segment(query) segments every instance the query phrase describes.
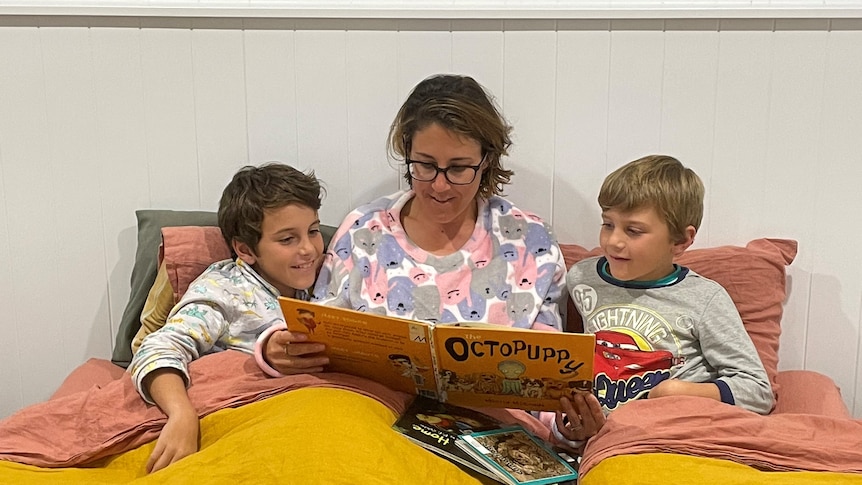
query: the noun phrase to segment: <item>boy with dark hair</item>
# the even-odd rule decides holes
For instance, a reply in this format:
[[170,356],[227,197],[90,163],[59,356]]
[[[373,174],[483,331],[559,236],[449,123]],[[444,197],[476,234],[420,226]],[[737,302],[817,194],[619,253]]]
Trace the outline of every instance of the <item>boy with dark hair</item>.
[[583,321],[585,331],[596,334],[596,392],[606,413],[633,399],[683,395],[707,397],[763,414],[773,408],[773,393],[764,368],[729,295],[719,284],[672,262],[692,244],[703,215],[704,188],[699,176],[672,157],[653,155],[631,162],[610,174],[603,183],[598,199],[602,212],[600,244],[604,256],[586,259],[573,266],[567,274],[567,286]]
[[[270,326],[285,322],[276,297],[281,296],[307,299],[307,289],[313,285],[323,256],[323,241],[317,212],[321,204],[321,185],[312,172],[305,174],[287,165],[272,163],[258,167],[248,166],[238,171],[223,192],[218,211],[219,226],[236,259],[216,262],[192,283],[186,293],[170,312],[165,326],[145,338],[130,364],[129,372],[141,396],[149,403],[158,405],[168,418],[147,465],[148,472],[158,470],[198,450],[199,421],[185,389],[189,385],[188,364],[204,354],[229,349],[252,353],[258,336]],[[316,373],[329,361],[324,357],[303,357],[323,350],[321,344],[302,343],[304,334],[295,337],[293,367]]]

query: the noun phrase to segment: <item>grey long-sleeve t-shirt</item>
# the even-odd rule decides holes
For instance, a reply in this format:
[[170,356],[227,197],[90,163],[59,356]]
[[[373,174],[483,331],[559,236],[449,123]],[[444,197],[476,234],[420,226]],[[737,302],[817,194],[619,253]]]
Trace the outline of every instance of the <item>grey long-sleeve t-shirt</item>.
[[[668,377],[691,382],[713,382],[719,387],[722,401],[762,414],[769,413],[773,406],[773,394],[765,369],[730,297],[721,285],[686,268],[677,266],[676,278],[644,285],[616,280],[603,270],[606,260],[600,256],[580,261],[567,273],[567,288],[583,319],[585,332],[597,334],[597,341],[605,345],[612,366],[616,366],[623,371],[615,376],[596,374],[596,391],[606,413],[629,400],[645,396],[654,385]],[[656,352],[669,351],[668,367],[657,374],[638,375],[639,352]]]

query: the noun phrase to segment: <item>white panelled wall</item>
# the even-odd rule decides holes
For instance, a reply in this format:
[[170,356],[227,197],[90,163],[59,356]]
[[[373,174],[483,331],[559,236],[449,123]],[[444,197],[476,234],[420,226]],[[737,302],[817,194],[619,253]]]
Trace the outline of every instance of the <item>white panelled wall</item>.
[[515,143],[508,164],[517,174],[507,192],[514,202],[551,220],[561,242],[596,245],[599,222],[595,198],[604,175],[619,165],[648,153],[668,153],[696,169],[707,185],[706,217],[695,247],[735,244],[766,236],[798,239],[801,251],[791,268],[780,355],[782,369],[815,369],[835,379],[855,417],[862,417],[862,353],[860,311],[862,304],[862,226],[857,221],[862,204],[862,22],[852,19],[771,19],[471,20],[17,17],[0,17],[0,306],[0,418],[49,396],[70,370],[90,357],[108,358],[127,297],[135,247],[135,208],[216,209],[221,190],[239,166],[276,159],[315,171],[329,186],[321,219],[336,225],[350,208],[398,188],[400,177],[384,154],[388,125],[411,87],[431,73],[454,72],[472,75],[494,93],[513,126]]

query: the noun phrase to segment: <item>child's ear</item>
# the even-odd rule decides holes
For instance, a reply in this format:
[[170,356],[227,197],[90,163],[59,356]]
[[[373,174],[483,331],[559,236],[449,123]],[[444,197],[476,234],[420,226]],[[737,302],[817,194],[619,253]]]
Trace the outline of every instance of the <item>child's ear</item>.
[[694,226],[690,225],[685,228],[683,232],[683,238],[675,244],[673,249],[674,257],[678,257],[687,249],[693,244],[695,236],[697,231]]
[[247,264],[251,265],[255,264],[257,258],[253,250],[249,246],[249,245],[236,239],[234,239],[232,243],[233,250],[237,255],[240,258]]

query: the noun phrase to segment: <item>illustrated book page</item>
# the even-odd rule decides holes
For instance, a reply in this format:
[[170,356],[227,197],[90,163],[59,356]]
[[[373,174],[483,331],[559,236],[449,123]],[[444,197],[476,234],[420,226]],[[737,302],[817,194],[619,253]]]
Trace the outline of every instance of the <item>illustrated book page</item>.
[[279,297],[289,331],[308,333],[310,342],[324,342],[330,362],[327,371],[348,373],[376,380],[396,390],[422,395],[461,406],[518,408],[529,410],[560,410],[559,397],[592,391],[595,339],[593,335],[519,329],[475,322],[438,324],[402,319]]
[[330,363],[325,370],[329,372],[339,372],[365,377],[386,385],[392,389],[410,393],[437,397],[437,390],[430,339],[431,327],[424,323],[327,306],[300,300],[278,297],[289,331],[307,333],[310,341],[324,343]]

